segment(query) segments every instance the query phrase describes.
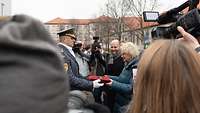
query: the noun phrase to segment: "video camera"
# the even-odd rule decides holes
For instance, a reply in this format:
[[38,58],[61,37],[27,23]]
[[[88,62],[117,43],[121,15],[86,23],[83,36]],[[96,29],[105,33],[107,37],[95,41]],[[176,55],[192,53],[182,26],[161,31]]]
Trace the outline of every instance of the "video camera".
[[96,37],[93,37],[94,42],[93,42],[91,50],[93,54],[94,53],[99,52],[99,49],[101,49],[101,46],[99,41],[99,37],[95,36]]
[[75,41],[73,48],[72,46],[72,50],[75,52],[73,53],[80,53],[81,52],[82,42],[78,41],[76,43]]
[[101,48],[100,42],[99,41],[99,37],[95,36],[94,38],[93,36],[94,43],[93,41],[92,48],[92,49]]
[[[143,12],[144,21],[149,22],[154,22],[156,21],[161,25],[157,27],[152,29],[151,34],[153,39],[163,38],[170,39],[172,38],[175,39],[180,37],[180,33],[177,30],[177,26],[182,26],[184,29],[195,37],[196,37],[200,36],[200,10],[196,8],[199,3],[199,0],[189,0],[187,1],[178,7],[176,8],[174,8],[166,12],[159,16],[158,12],[148,11]],[[182,14],[181,11],[187,7],[189,7],[189,9],[187,13],[186,14]]]

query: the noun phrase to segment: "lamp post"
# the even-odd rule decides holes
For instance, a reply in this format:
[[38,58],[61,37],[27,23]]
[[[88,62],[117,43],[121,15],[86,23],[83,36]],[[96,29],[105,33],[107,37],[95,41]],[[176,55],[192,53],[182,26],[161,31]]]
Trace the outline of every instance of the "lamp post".
[[1,3],[1,16],[4,16],[4,8],[5,4],[3,3]]

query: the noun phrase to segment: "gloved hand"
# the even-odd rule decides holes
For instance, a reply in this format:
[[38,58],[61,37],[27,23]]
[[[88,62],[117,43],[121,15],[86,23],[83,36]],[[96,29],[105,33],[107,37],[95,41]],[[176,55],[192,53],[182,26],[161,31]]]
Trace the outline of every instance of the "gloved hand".
[[93,82],[93,88],[98,88],[104,85],[104,83],[100,83],[101,80],[99,79],[95,80]]

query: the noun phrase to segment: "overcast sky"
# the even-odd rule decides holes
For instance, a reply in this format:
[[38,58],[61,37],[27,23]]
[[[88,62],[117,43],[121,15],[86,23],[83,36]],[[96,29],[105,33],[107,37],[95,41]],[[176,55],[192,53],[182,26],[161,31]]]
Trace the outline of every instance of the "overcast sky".
[[[96,15],[99,14],[101,12],[101,8],[102,8],[106,0],[12,0],[12,15],[17,14],[27,14],[39,19],[44,22],[46,22],[53,19],[57,17],[66,18],[93,18],[100,15]],[[175,7],[186,1],[187,0],[159,0],[161,5],[162,5],[161,9],[164,10],[171,9],[169,8]]]

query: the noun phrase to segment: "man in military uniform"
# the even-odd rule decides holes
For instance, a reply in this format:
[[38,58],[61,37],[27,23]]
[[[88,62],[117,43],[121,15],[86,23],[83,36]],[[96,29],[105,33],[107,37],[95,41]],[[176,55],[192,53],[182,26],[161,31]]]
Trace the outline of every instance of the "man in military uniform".
[[58,34],[59,35],[60,43],[58,43],[58,45],[61,51],[63,56],[64,56],[64,62],[65,62],[64,66],[67,72],[67,76],[69,76],[69,78],[70,86],[71,90],[81,90],[92,91],[94,87],[95,88],[98,88],[104,85],[102,84],[104,83],[99,83],[100,81],[99,79],[94,81],[90,81],[85,79],[80,75],[79,71],[79,67],[77,62],[75,58],[75,55],[72,49],[76,40],[75,33],[74,34],[74,29],[69,29],[67,30],[62,31],[56,34]]

